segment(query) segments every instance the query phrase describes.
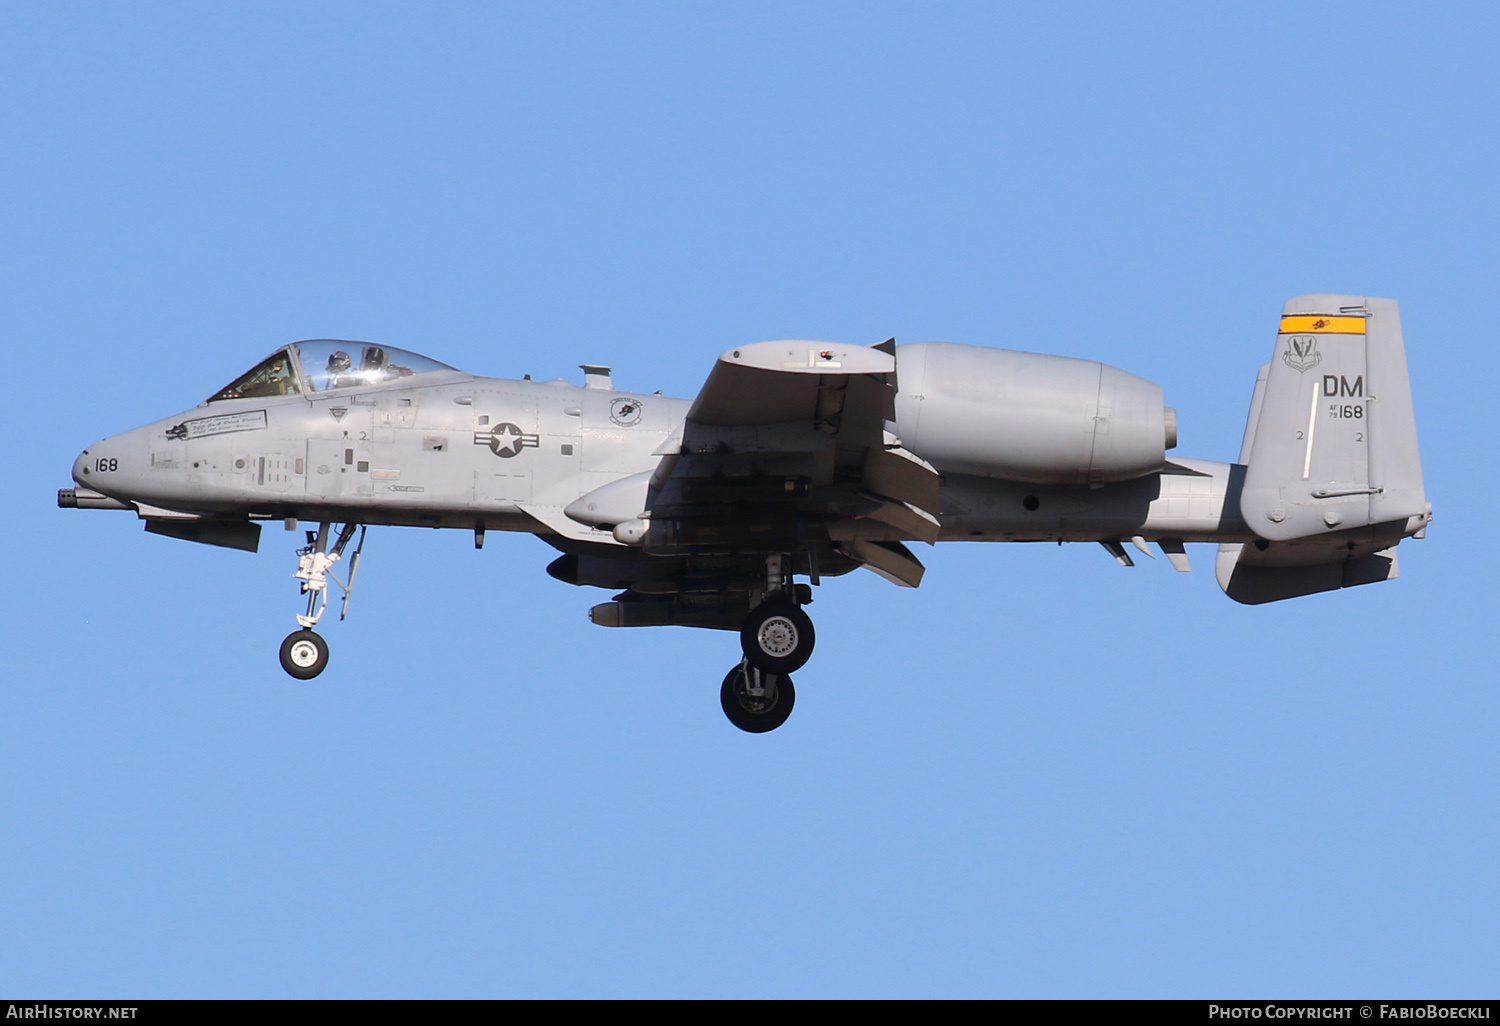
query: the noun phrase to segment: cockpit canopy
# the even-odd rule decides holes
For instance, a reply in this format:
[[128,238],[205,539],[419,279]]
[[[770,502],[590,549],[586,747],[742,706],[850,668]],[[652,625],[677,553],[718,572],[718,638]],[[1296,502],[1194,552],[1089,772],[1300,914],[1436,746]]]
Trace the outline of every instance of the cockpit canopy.
[[364,342],[321,339],[297,342],[278,351],[211,397],[208,401],[286,396],[352,387],[374,387],[416,375],[437,371],[455,371],[452,367],[408,351]]

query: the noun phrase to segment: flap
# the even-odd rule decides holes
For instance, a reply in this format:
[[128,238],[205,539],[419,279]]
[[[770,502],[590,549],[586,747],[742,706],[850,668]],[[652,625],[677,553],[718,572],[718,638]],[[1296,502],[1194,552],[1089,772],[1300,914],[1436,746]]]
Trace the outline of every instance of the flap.
[[925,572],[925,567],[901,542],[884,542],[864,540],[853,540],[839,543],[840,550],[877,574],[903,587],[918,587]]

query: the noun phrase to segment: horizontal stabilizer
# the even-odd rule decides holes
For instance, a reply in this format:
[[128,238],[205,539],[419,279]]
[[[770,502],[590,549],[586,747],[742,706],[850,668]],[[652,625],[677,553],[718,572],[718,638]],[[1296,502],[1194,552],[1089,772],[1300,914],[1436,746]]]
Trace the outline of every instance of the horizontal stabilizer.
[[1229,597],[1243,604],[1260,604],[1393,579],[1399,576],[1396,546],[1344,559],[1310,564],[1300,563],[1307,555],[1299,556],[1289,544],[1270,543],[1264,551],[1255,546],[1221,544],[1216,562],[1216,575],[1221,586]]

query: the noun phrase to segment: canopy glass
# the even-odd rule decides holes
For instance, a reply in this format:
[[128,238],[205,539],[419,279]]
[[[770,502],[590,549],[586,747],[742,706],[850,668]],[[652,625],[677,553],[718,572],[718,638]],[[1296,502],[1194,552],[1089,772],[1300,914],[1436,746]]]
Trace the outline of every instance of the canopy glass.
[[[356,341],[320,339],[299,342],[278,351],[211,397],[209,401],[285,396],[357,387],[372,387],[435,371],[455,371],[452,367],[402,349]],[[301,369],[299,377],[293,362],[292,353]]]

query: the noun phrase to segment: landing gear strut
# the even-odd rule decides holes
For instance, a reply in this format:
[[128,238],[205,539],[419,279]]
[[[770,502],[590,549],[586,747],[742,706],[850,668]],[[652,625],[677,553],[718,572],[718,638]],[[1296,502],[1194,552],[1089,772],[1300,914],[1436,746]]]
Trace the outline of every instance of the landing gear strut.
[[805,588],[810,601],[810,591],[805,585],[793,586],[786,570],[788,562],[780,553],[767,556],[764,600],[750,611],[741,629],[741,642],[743,654],[750,665],[766,673],[785,674],[801,669],[811,656],[815,642],[813,623],[797,602]]
[[791,713],[795,700],[795,692],[790,675],[763,672],[745,661],[734,667],[726,677],[721,687],[721,705],[726,715],[735,726],[747,732],[760,733],[772,730],[783,724]]
[[[326,610],[328,599],[328,583],[330,579],[344,592],[339,620],[346,616],[365,537],[365,527],[354,523],[345,523],[330,546],[329,537],[332,523],[322,522],[316,532],[308,532],[308,545],[298,550],[298,568],[294,576],[301,581],[301,592],[307,595],[306,612],[296,617],[301,629],[287,636],[280,647],[280,663],[289,675],[302,680],[312,679],[323,671],[329,659],[329,648],[325,640],[312,630]],[[347,585],[331,572],[331,566],[340,560],[356,529],[359,529],[359,541],[351,557]]]
[[811,589],[808,585],[793,584],[789,559],[779,552],[766,555],[766,571],[761,601],[751,609],[741,628],[740,637],[744,659],[731,670],[721,686],[721,706],[732,723],[746,732],[761,733],[778,728],[789,716],[796,697],[790,673],[804,666],[812,654],[815,638],[812,622],[799,606],[811,601]]

